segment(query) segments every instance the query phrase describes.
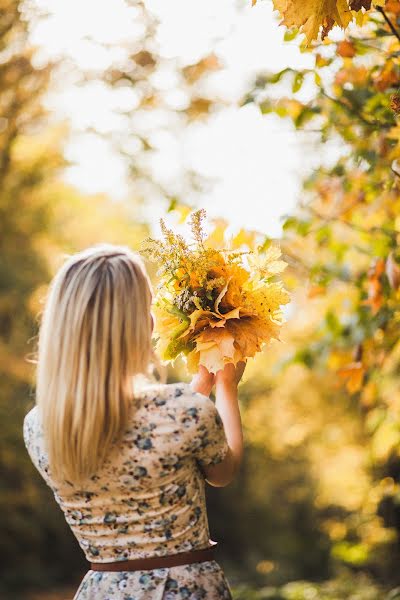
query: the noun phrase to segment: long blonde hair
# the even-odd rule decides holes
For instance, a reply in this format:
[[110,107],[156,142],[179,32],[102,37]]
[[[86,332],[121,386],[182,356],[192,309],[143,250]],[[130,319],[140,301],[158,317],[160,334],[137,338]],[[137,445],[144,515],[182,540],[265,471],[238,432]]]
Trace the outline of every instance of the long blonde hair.
[[134,393],[134,375],[147,372],[152,354],[151,334],[152,330],[151,302],[152,295],[150,282],[140,258],[127,247],[108,244],[100,244],[68,257],[51,282],[43,314],[39,335],[36,393],[37,404],[42,418],[43,430],[52,476],[73,482],[80,482],[93,474],[103,461],[112,443],[125,428]]

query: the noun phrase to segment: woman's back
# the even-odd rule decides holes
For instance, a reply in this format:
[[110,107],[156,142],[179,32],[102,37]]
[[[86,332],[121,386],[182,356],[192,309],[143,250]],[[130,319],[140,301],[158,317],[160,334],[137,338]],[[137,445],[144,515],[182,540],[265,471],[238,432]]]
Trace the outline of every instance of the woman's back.
[[210,394],[215,377],[201,366],[193,384],[151,384],[138,390],[138,379],[147,375],[154,360],[152,340],[153,325],[151,284],[141,259],[126,247],[101,243],[69,257],[52,280],[41,320],[38,344],[38,361],[36,377],[36,407],[29,412],[24,421],[24,439],[32,461],[54,493],[67,521],[91,565],[76,594],[75,600],[138,600],[178,598],[232,598],[222,569],[213,558],[205,502],[205,479],[215,485],[228,485],[240,463],[243,444],[237,396],[237,373],[221,371],[215,379],[217,404],[222,408],[221,413],[207,395],[196,393],[194,389]]
[[88,560],[94,562],[107,562],[145,557],[166,555],[209,546],[209,531],[205,500],[205,481],[199,466],[221,462],[229,449],[221,419],[212,399],[192,391],[188,384],[152,384],[142,389],[133,402],[129,423],[121,438],[114,443],[101,468],[80,488],[69,481],[55,482],[52,477],[45,448],[38,407],[33,408],[25,418],[24,427],[25,444],[35,465],[53,491],[56,499]]

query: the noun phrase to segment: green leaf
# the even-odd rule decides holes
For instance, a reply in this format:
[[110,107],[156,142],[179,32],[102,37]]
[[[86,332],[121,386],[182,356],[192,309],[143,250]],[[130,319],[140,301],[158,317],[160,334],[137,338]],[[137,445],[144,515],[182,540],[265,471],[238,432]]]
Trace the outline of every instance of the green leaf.
[[267,81],[268,83],[273,84],[278,83],[282,78],[285,74],[292,71],[293,70],[288,67],[275,74],[268,76]]
[[178,203],[178,199],[176,197],[172,197],[171,199],[170,197],[170,202],[168,208],[167,207],[167,212],[172,212],[176,207]]
[[272,240],[269,236],[265,236],[264,239],[263,243],[258,246],[257,249],[258,252],[261,253],[265,252],[271,245],[272,244]]
[[287,29],[285,32],[284,37],[284,41],[286,42],[294,40],[297,36],[299,32],[297,28],[293,28],[291,29]]
[[293,216],[289,216],[284,222],[282,227],[284,231],[291,230],[289,229],[294,229],[298,222],[297,218]]
[[294,93],[298,92],[301,88],[303,84],[304,80],[304,73],[302,72],[296,72],[296,73],[293,80],[292,87],[292,92]]
[[271,113],[274,109],[272,102],[268,99],[265,100],[259,104],[259,108],[262,114],[266,114]]
[[369,547],[365,544],[346,541],[340,541],[333,545],[332,552],[332,556],[345,562],[354,565],[362,565],[366,563],[369,557]]
[[341,324],[336,314],[331,311],[328,311],[325,317],[325,322],[327,327],[329,331],[335,335],[339,335],[342,329]]

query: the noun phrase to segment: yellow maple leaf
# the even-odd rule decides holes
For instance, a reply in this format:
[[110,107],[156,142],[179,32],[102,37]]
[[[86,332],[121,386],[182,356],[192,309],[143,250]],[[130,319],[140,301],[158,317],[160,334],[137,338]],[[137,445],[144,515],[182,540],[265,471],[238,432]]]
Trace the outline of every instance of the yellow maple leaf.
[[255,318],[244,318],[239,321],[232,321],[226,326],[235,338],[235,347],[237,351],[236,357],[240,360],[243,360],[248,357],[252,357],[259,351],[263,345],[270,338],[271,330],[262,319]]
[[214,373],[223,368],[226,363],[235,363],[239,361],[235,359],[235,338],[227,327],[215,329],[207,329],[199,335],[196,341],[196,349],[199,355],[199,363],[206,367],[208,371]]
[[255,356],[270,339],[279,339],[279,328],[277,324],[252,316],[242,318],[236,317],[226,321],[222,328],[207,328],[196,337],[196,347],[187,358],[187,364],[190,372],[196,372],[199,364],[203,365],[211,372],[215,373],[227,363],[236,364],[240,361]]
[[290,303],[290,295],[283,286],[282,282],[273,282],[259,287],[254,287],[248,286],[248,292],[246,291],[243,296],[242,308],[245,313],[259,316],[265,319],[271,319],[279,323],[281,313],[280,306]]
[[276,245],[271,245],[264,254],[257,254],[249,255],[248,259],[250,267],[257,269],[262,277],[269,277],[285,270],[288,265],[288,263],[280,259],[282,253],[280,247]]
[[289,28],[295,27],[301,30],[306,36],[307,44],[318,37],[321,27],[322,29],[322,40],[335,24],[345,29],[353,18],[347,0],[273,0],[274,8],[279,11],[282,16],[282,24]]
[[195,334],[201,331],[206,327],[217,328],[224,327],[228,319],[239,319],[240,308],[238,307],[223,315],[221,313],[199,309],[193,312],[189,317],[190,321],[190,325],[181,333],[180,338],[185,338],[194,333]]

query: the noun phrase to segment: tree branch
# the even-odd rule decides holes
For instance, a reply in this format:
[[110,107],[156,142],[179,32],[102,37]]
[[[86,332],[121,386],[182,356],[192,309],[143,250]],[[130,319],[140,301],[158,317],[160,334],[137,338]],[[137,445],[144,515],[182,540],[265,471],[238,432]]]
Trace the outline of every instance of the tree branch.
[[400,42],[400,34],[395,27],[391,21],[382,7],[378,6],[376,8],[383,16],[386,22],[393,34]]
[[348,105],[336,98],[331,96],[323,90],[321,90],[321,94],[329,100],[337,105],[343,109],[348,114],[358,119],[362,123],[367,126],[375,128],[379,126],[382,130],[382,125],[376,121],[370,121],[364,116],[354,108]]
[[341,212],[335,215],[327,216],[321,215],[313,206],[308,206],[307,209],[317,218],[321,219],[321,224],[309,230],[306,235],[314,233],[327,224],[334,223],[339,223],[346,226],[359,233],[370,235],[378,233],[385,235],[392,239],[394,236],[393,232],[389,231],[384,228],[376,226],[370,227],[368,229],[350,222],[343,218],[343,215],[359,202],[356,201],[355,203]]

